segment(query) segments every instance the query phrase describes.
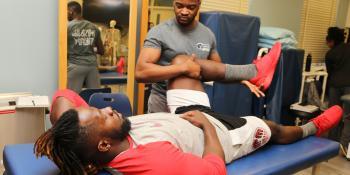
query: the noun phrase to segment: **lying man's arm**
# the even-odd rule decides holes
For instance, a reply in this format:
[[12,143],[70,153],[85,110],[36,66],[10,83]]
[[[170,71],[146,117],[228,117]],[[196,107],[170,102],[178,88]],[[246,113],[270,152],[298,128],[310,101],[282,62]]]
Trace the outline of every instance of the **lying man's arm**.
[[63,89],[65,90],[57,90],[54,95],[52,101],[50,114],[50,118],[51,124],[54,124],[59,118],[62,114],[70,109],[77,107],[84,106],[82,107],[87,107],[89,106],[77,93],[73,91],[68,89]]
[[203,156],[204,157],[210,154],[213,154],[218,156],[223,160],[225,160],[225,157],[224,152],[217,135],[216,131],[214,127],[202,113],[198,111],[191,111],[184,113],[181,117],[196,126],[202,129],[204,134],[204,138],[205,142]]

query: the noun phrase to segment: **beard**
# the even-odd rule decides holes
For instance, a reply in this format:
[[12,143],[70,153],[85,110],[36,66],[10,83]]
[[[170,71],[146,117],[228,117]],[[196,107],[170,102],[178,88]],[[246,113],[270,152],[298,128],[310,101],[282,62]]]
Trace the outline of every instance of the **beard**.
[[183,26],[188,26],[192,24],[195,18],[195,16],[191,17],[190,16],[187,20],[183,20],[182,21],[181,16],[176,16],[176,19],[178,23],[179,24]]
[[130,129],[131,131],[131,123],[129,119],[125,118],[124,117],[123,122],[120,128],[120,129],[117,130],[109,134],[109,135],[112,139],[116,139],[120,141],[124,140],[129,134]]

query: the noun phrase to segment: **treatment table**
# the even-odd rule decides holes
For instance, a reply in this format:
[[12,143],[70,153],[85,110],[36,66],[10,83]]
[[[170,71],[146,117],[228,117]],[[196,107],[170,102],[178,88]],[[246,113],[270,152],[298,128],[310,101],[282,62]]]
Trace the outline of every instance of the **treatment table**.
[[[295,143],[286,145],[282,145],[268,144],[261,149],[245,157],[240,158],[227,165],[227,174],[232,175],[232,174],[239,175],[290,174],[315,165],[338,155],[339,147],[339,143],[326,139],[311,136]],[[222,12],[206,12],[201,14],[201,22],[211,28],[218,40],[218,51],[223,58],[223,62],[233,64],[246,64],[251,63],[257,52],[257,45],[260,22],[258,18],[245,15]],[[36,158],[33,152],[33,144],[18,144],[14,145],[6,145],[3,151],[3,157],[5,169],[5,175],[56,175],[60,173],[54,163],[45,157]],[[214,83],[214,87],[209,94],[211,98],[211,105],[216,112],[230,115],[241,116],[252,115],[252,101],[251,94],[248,89],[237,85],[229,85]],[[126,79],[125,75],[113,73],[108,73],[100,76],[103,84],[125,83]],[[107,172],[100,172],[99,175],[107,175]]]
[[[234,161],[227,165],[227,174],[232,175],[250,175],[279,174],[277,175],[286,174],[290,174],[315,165],[323,161],[325,161],[337,155],[339,150],[339,143],[325,139],[312,136],[292,144],[284,145],[267,145],[263,148],[245,157]],[[59,171],[55,164],[45,157],[36,158],[33,152],[33,144],[17,144],[15,145],[6,145],[3,152],[3,157],[5,169],[5,175],[58,175]],[[100,172],[99,175],[107,175],[110,173],[104,172]]]

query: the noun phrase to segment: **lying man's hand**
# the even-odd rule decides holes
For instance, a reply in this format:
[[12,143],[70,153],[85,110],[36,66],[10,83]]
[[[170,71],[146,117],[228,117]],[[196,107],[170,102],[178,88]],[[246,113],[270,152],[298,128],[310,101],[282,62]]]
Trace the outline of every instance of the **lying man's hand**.
[[218,156],[224,161],[225,159],[224,152],[217,135],[215,127],[212,125],[204,114],[197,110],[195,111],[190,111],[185,113],[180,117],[188,121],[194,125],[202,129],[204,134],[204,148],[203,157],[210,154],[214,154]]
[[195,126],[201,128],[201,129],[205,129],[207,127],[212,127],[212,125],[204,114],[203,113],[197,110],[195,111],[190,111],[185,113],[181,115],[181,119],[182,118],[188,121]]

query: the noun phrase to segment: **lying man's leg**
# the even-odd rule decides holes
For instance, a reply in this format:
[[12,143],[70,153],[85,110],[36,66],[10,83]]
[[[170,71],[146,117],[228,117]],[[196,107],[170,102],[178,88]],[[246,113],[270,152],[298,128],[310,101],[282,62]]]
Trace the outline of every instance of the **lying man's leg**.
[[[290,143],[294,141],[307,136],[317,134],[315,135],[319,136],[329,129],[337,125],[341,118],[342,112],[341,107],[337,106],[333,106],[320,115],[301,127],[297,126],[282,126],[275,123],[271,121],[266,121],[272,131],[272,140],[278,143]],[[169,91],[178,89],[185,90],[189,90],[194,93],[199,92],[203,92],[207,98],[202,85],[202,84],[199,80],[193,79],[185,76],[181,76],[170,80],[168,84]],[[190,105],[201,105],[209,107],[211,106],[206,103],[203,104],[200,100],[194,102],[191,96],[182,95],[183,99],[181,106],[186,106],[187,100]],[[172,64],[177,64],[187,59],[186,56],[179,55],[174,59]],[[214,67],[220,65],[220,64],[214,65]]]
[[266,121],[266,122],[270,128],[272,133],[271,141],[281,144],[287,144],[306,137],[312,135],[320,136],[327,131],[337,125],[337,124],[341,119],[342,113],[342,109],[338,106],[333,106],[325,111],[320,115],[310,121],[304,125],[300,126],[285,126],[279,125],[271,121]]
[[197,59],[196,60],[201,66],[201,73],[203,80],[210,81],[237,82],[243,80],[248,80],[255,85],[259,87],[262,86],[264,91],[269,87],[273,77],[274,72],[280,56],[281,48],[281,43],[277,43],[271,48],[270,52],[261,58],[254,60],[253,64],[243,65],[233,65],[225,64],[209,60],[205,60]]
[[[167,95],[168,104],[172,112],[176,111],[176,113],[184,113],[191,110],[199,110],[208,114],[220,121],[230,132],[233,145],[236,151],[233,157],[236,159],[252,152],[265,144],[270,140],[273,142],[280,144],[286,144],[291,143],[311,135],[320,136],[331,128],[337,125],[341,118],[342,114],[342,109],[338,106],[334,106],[330,108],[323,113],[306,124],[301,126],[282,126],[271,121],[267,121],[254,117],[234,117],[217,114],[211,111],[209,101],[207,96],[204,92],[201,82],[199,80],[193,79],[183,76],[170,80]],[[187,59],[179,56],[173,60],[175,65],[177,61],[182,61],[182,59]],[[191,95],[185,95],[186,91]],[[174,93],[177,89],[179,93]]]
[[[232,139],[233,155],[232,159],[234,160],[251,153],[263,146],[270,141],[274,143],[281,144],[289,144],[302,139],[308,136],[313,135],[320,136],[334,126],[340,121],[342,113],[342,109],[338,106],[333,106],[317,117],[308,123],[302,126],[283,126],[276,123],[272,121],[263,120],[253,116],[241,117],[237,117],[227,116],[209,112],[208,114],[212,116],[218,120],[227,127],[229,131],[231,139]],[[182,111],[185,107],[181,107],[176,111]]]

